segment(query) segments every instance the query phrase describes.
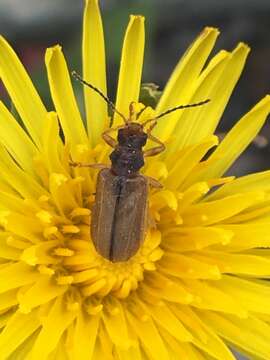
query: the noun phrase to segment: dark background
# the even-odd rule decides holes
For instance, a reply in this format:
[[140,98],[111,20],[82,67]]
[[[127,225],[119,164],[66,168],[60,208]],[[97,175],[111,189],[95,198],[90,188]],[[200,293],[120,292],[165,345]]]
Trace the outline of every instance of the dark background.
[[[114,98],[117,81],[121,49],[125,28],[128,22],[129,14],[141,14],[146,16],[146,44],[145,61],[143,77],[143,82],[155,82],[162,89],[179,58],[191,42],[206,25],[218,27],[221,33],[214,53],[223,48],[230,50],[240,41],[248,43],[252,49],[246,67],[223,117],[218,132],[227,132],[235,122],[266,94],[270,92],[270,0],[165,0],[101,0],[106,43],[108,84],[110,97]],[[83,0],[0,0],[0,32],[10,41],[31,74],[32,78],[48,108],[53,109],[49,94],[44,62],[44,54],[47,47],[60,43],[63,47],[71,69],[75,69],[81,72],[81,36],[83,4]],[[262,131],[263,139],[259,138],[241,157],[230,172],[238,175],[269,168],[270,158],[270,146],[266,143],[270,137],[270,128],[267,124]],[[0,97],[9,103],[9,99],[0,86]],[[81,96],[79,88],[76,83],[77,95]]]
[[[270,47],[269,43],[270,23],[270,0],[152,0],[100,0],[101,4],[106,42],[108,85],[110,96],[114,99],[118,73],[122,42],[126,25],[130,14],[141,14],[146,16],[146,44],[145,61],[143,77],[143,82],[155,82],[162,89],[179,58],[191,42],[206,25],[218,27],[222,31],[213,54],[222,48],[232,50],[240,40],[248,43],[252,49],[244,72],[238,84],[224,115],[218,131],[223,133],[229,130],[234,123],[270,90]],[[0,0],[0,31],[13,45],[25,65],[30,72],[33,80],[48,108],[53,108],[49,94],[44,62],[45,48],[58,43],[62,45],[71,69],[75,69],[81,72],[81,35],[83,4],[83,0]],[[270,138],[270,128],[267,124],[262,131],[263,139],[259,138],[240,159],[230,172],[238,175],[269,168],[270,146],[264,143]],[[5,97],[4,90],[0,89],[1,98]],[[77,83],[76,88],[81,96]]]

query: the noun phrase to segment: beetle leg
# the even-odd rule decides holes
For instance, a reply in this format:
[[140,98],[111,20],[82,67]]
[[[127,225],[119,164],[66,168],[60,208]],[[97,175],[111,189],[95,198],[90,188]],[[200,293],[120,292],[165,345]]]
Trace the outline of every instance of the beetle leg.
[[109,133],[113,131],[117,131],[118,129],[123,128],[123,125],[121,125],[119,126],[114,128],[110,128],[106,130],[102,133],[102,137],[105,142],[110,146],[113,148],[116,148],[118,143],[117,142],[114,138],[109,135]]
[[69,163],[70,166],[75,167],[89,167],[95,169],[100,169],[109,168],[109,166],[105,164],[100,163],[92,164],[88,163],[84,163],[71,161]]
[[147,176],[145,177],[148,179],[149,183],[149,185],[153,187],[154,188],[163,188],[163,185],[157,180],[151,177]]
[[134,109],[135,103],[134,101],[130,103],[129,108],[129,122],[133,122],[134,121],[135,111],[135,107]]
[[165,149],[165,145],[158,139],[149,133],[148,134],[148,138],[159,145],[155,147],[149,149],[144,152],[144,157],[154,156],[164,151]]

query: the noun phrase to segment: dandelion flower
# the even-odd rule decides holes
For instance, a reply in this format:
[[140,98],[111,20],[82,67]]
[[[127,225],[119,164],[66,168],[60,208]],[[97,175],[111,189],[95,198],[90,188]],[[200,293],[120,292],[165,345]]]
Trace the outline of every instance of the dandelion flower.
[[[218,35],[215,28],[206,28],[194,42],[176,67],[155,110],[148,108],[142,115],[147,119],[179,104],[192,103],[209,98],[211,102],[204,106],[171,113],[156,126],[153,134],[166,143],[166,152],[148,160],[142,172],[159,180],[163,185],[163,189],[152,191],[149,196],[149,216],[155,224],[148,229],[145,241],[129,261],[113,263],[97,254],[90,237],[91,210],[93,206],[97,169],[70,167],[69,160],[91,163],[107,162],[110,149],[100,137],[110,122],[107,105],[98,94],[84,86],[84,94],[87,124],[85,129],[75,98],[69,71],[61,47],[57,45],[47,50],[45,60],[55,112],[47,111],[18,58],[6,40],[0,38],[0,76],[23,123],[22,128],[4,104],[0,105],[0,359],[150,359],[154,360],[187,359],[233,360],[232,347],[256,359],[269,359],[270,349],[270,262],[270,170],[235,179],[223,175],[261,129],[270,110],[270,97],[266,96],[245,115],[239,121],[219,144],[214,132],[244,65],[250,48],[241,42],[232,52],[220,51],[205,65]],[[116,102],[117,109],[127,116],[130,102],[138,102],[144,51],[144,19],[140,16],[131,16],[124,39]],[[83,77],[106,94],[105,56],[102,25],[97,0],[88,0],[85,7],[83,30]],[[117,114],[114,119],[115,127],[122,122]],[[65,139],[58,134],[61,126]]]

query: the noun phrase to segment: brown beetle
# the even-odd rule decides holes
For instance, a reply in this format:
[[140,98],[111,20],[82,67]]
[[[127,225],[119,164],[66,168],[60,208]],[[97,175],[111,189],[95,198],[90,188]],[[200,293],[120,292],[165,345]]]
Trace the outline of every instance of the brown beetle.
[[[195,104],[181,105],[162,113],[155,118],[149,119],[142,124],[132,121],[134,114],[134,107],[132,102],[130,105],[130,114],[128,119],[116,109],[113,103],[97,88],[83,80],[77,73],[73,72],[76,79],[88,86],[99,94],[109,105],[114,111],[122,117],[124,124],[116,128],[110,128],[103,133],[102,136],[106,143],[114,149],[110,155],[111,164],[110,168],[102,164],[86,164],[71,162],[71,166],[83,166],[97,168],[101,169],[98,175],[96,189],[96,196],[94,205],[92,210],[91,233],[92,239],[97,252],[105,258],[113,262],[119,262],[128,260],[135,255],[144,239],[147,227],[148,198],[149,186],[161,188],[163,186],[156,180],[138,173],[144,165],[144,158],[150,156],[154,156],[165,150],[164,144],[150,133],[157,123],[157,120],[175,110],[206,104],[210,100],[206,100]],[[149,138],[158,145],[145,151],[142,150]],[[118,131],[117,140],[110,136],[111,131]],[[146,132],[144,131],[145,125],[152,122]]]

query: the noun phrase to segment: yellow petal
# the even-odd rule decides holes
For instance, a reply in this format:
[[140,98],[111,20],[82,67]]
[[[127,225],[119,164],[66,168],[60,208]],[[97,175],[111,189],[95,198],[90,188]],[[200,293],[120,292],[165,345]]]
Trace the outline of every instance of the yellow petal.
[[[198,349],[203,350],[203,359],[209,359],[209,360],[213,358],[223,360],[235,360],[232,354],[228,348],[216,333],[209,328],[200,318],[193,309],[187,306],[183,307],[177,307],[171,304],[170,307],[175,314],[188,330],[189,330],[193,337],[192,342]],[[189,344],[181,344],[182,347]],[[209,357],[207,356],[209,353]]]
[[190,259],[196,259],[208,264],[212,264],[212,266],[217,266],[221,273],[226,273],[241,274],[249,276],[260,277],[270,277],[270,260],[261,256],[256,256],[248,254],[232,254],[220,251],[217,252],[213,251],[206,251],[190,254],[189,253]]
[[0,102],[0,119],[1,117],[0,126],[0,141],[23,169],[33,174],[34,176],[33,165],[33,157],[37,154],[37,150],[31,140],[11,114],[2,102]]
[[228,231],[232,231],[234,235],[231,239],[230,243],[226,246],[226,250],[231,251],[239,251],[249,249],[263,247],[267,247],[266,248],[270,247],[269,226],[269,222],[265,223],[253,224],[242,224],[222,225],[222,228]]
[[[217,29],[206,27],[180,60],[170,78],[168,82],[157,107],[157,113],[160,113],[181,104],[185,103],[189,97],[191,90],[205,63],[215,43],[217,37],[219,33]],[[156,135],[160,136],[162,140],[166,139],[173,129],[175,125],[175,121],[172,121],[173,117],[172,115],[168,121],[160,121],[155,130]],[[175,115],[178,119],[179,116]]]
[[31,335],[10,355],[8,359],[11,360],[17,360],[26,359],[34,344],[38,335],[38,330],[37,330]]
[[[208,103],[198,107],[175,112],[171,114],[171,119],[164,119],[163,122],[169,123],[174,122],[175,124],[172,141],[165,155],[168,157],[175,151],[183,148],[186,146],[197,143],[196,139],[193,140],[193,134],[196,133],[197,129],[206,126],[208,122],[211,119],[208,114],[208,110],[213,106],[212,101]],[[229,60],[229,53],[222,51],[214,57],[195,83],[185,103],[196,103],[208,99],[212,100],[210,97],[216,84],[221,79],[225,67]]]
[[18,310],[12,317],[9,321],[0,335],[0,359],[7,359],[11,353],[31,335],[40,326],[40,322],[37,315],[36,311],[31,312],[31,313],[26,315],[20,313]]
[[190,333],[183,325],[170,309],[169,307],[164,304],[157,306],[148,305],[144,305],[144,306],[146,310],[153,318],[158,325],[162,328],[166,329],[171,335],[177,339],[182,342],[188,342],[192,341],[192,336]]
[[12,289],[12,290],[5,292],[4,293],[0,295],[0,311],[7,309],[17,304],[18,302],[17,298],[16,297],[17,293],[17,289]]
[[207,225],[217,223],[223,220],[231,217],[249,207],[253,205],[262,201],[264,197],[264,194],[260,192],[252,192],[250,193],[242,194],[238,194],[226,197],[222,199],[210,202],[200,203],[192,205],[182,214],[184,224],[189,225],[197,226],[202,224]]
[[266,280],[252,280],[242,279],[238,277],[234,276],[229,276],[223,275],[222,281],[217,284],[217,287],[222,291],[233,297],[237,302],[240,306],[244,306],[247,310],[256,313],[266,314],[270,314],[270,306],[269,301],[270,291],[269,282]]
[[213,312],[205,311],[203,312],[199,312],[199,316],[216,332],[226,340],[231,343],[251,354],[253,354],[263,359],[268,359],[270,351],[270,326],[264,322],[254,317],[250,317],[246,319],[239,319],[235,317],[227,315],[221,315]]
[[[9,309],[3,309],[5,310],[1,311],[0,318],[0,329],[2,329],[6,326],[8,322],[12,317],[14,314],[16,310],[13,308]],[[3,264],[2,266],[4,266]]]
[[250,143],[258,133],[263,125],[270,110],[270,96],[268,95],[263,99],[240,120],[225,137],[209,159],[216,159],[215,164],[212,164],[210,168],[206,170],[204,174],[200,176],[200,180],[203,178],[210,178],[222,176]]
[[[153,320],[149,317],[142,320],[138,317],[135,308],[135,315],[128,311],[127,312],[127,317],[129,324],[133,329],[136,334],[142,343],[149,352],[153,360],[157,360],[161,359],[165,360],[169,360],[169,356],[165,345],[161,337]],[[134,307],[140,307],[137,303]],[[152,345],[155,344],[155,346]]]
[[60,151],[64,152],[63,151],[63,145],[59,137],[59,128],[57,114],[53,112],[49,112],[46,118],[47,122],[46,121],[46,126],[43,132],[42,142],[43,146],[43,151],[45,162],[50,173],[55,172],[59,172],[67,175],[68,171],[65,169],[63,164],[59,156]]
[[137,344],[133,346],[126,350],[119,347],[116,347],[116,352],[119,358],[119,360],[124,360],[128,359],[133,360],[142,360],[141,349],[140,345],[137,341]]
[[168,346],[168,351],[170,351],[170,359],[173,360],[183,359],[196,360],[206,360],[205,356],[191,344],[178,341],[175,339],[167,332],[162,329],[159,330],[159,331],[166,342]]
[[165,207],[168,207],[174,210],[176,210],[178,205],[177,199],[174,193],[168,190],[161,190],[161,191],[154,193],[151,197],[150,206],[154,208],[155,210],[159,210]]
[[[69,360],[70,358],[68,354],[68,350],[69,348],[67,343],[65,342],[64,337],[61,337],[61,338],[58,343],[57,346],[54,351],[52,351],[46,359],[47,360]],[[69,328],[67,331],[68,332]]]
[[117,346],[123,349],[128,349],[131,344],[131,339],[129,338],[127,322],[122,304],[116,299],[111,298],[105,306],[106,306],[107,311],[103,313],[103,319],[104,325],[110,337],[112,343]]
[[40,143],[42,131],[45,122],[46,110],[27,73],[13,50],[4,38],[0,35],[0,77],[8,91],[11,98],[16,108],[30,135],[39,148],[41,143]]
[[[221,178],[207,178],[205,175],[205,178],[203,177],[208,169],[211,168],[212,164],[216,164],[217,159],[211,159],[207,158],[206,160],[201,160],[193,169],[193,170],[186,179],[182,185],[183,190],[195,185],[195,184],[199,182],[206,182],[210,186],[212,179],[214,183]],[[202,178],[204,180],[199,180]]]
[[25,215],[26,213],[30,215],[30,217],[33,213],[33,209],[34,210],[32,206],[25,203],[27,202],[16,194],[16,195],[11,192],[7,191],[1,191],[0,189],[0,203],[3,208],[9,211],[12,211],[20,213]]
[[241,223],[250,222],[264,222],[266,223],[269,219],[270,203],[267,201],[263,201],[263,202],[251,207],[251,208],[245,210],[241,213],[234,216],[229,220],[225,220],[225,223],[237,224]]
[[2,269],[0,269],[0,293],[3,293],[7,291],[21,286],[30,284],[34,282],[39,277],[39,273],[33,268],[21,262],[18,262],[8,265]]
[[206,328],[207,338],[207,342],[205,343],[196,339],[193,342],[196,347],[204,351],[205,352],[204,359],[208,359],[209,360],[214,358],[222,360],[235,360],[235,358],[233,354],[230,350],[227,345],[212,329],[208,328]]
[[150,293],[153,296],[157,296],[157,297],[171,302],[175,302],[181,304],[186,304],[190,303],[193,299],[193,297],[190,292],[185,289],[183,285],[179,282],[173,281],[159,272],[153,272],[146,280],[141,286],[143,291]]
[[[144,17],[131,15],[129,23],[126,32],[123,45],[117,92],[116,104],[116,108],[128,118],[129,112],[129,106],[132,101],[138,102],[141,83],[141,77],[143,64],[144,48],[145,35],[144,32]],[[114,127],[124,122],[119,115],[115,114],[114,119]]]
[[261,172],[252,174],[238,178],[231,182],[219,188],[214,192],[206,197],[206,201],[211,200],[220,198],[241,192],[241,193],[260,190],[261,191],[270,191],[270,171]]
[[200,143],[192,146],[185,153],[182,157],[175,162],[175,164],[169,173],[168,177],[165,182],[166,186],[170,189],[175,189],[179,188],[181,184],[189,174],[195,166],[202,158],[206,154],[209,149],[218,144],[218,140],[216,136],[212,136]]
[[233,294],[228,293],[219,288],[219,284],[223,280],[217,281],[210,281],[190,279],[184,279],[183,283],[188,291],[192,294],[194,299],[191,304],[195,307],[200,309],[218,311],[225,313],[233,314],[240,318],[247,318],[247,313],[246,308],[244,304],[239,304],[235,298]]
[[26,313],[26,314],[30,313],[33,308],[39,306],[48,302],[56,297],[61,295],[67,290],[67,286],[61,286],[56,284],[55,280],[51,279],[49,276],[43,275],[37,280],[33,286],[29,288],[26,292],[18,295],[19,305],[19,309],[22,313]]
[[198,182],[188,188],[182,193],[182,197],[180,199],[179,209],[178,209],[180,214],[185,212],[186,209],[192,204],[197,203],[200,199],[200,202],[205,195],[210,189],[207,183],[208,182]]
[[202,342],[206,344],[208,339],[207,332],[203,323],[200,319],[195,313],[192,308],[186,305],[180,305],[168,304],[168,307],[172,310],[175,315],[183,324],[188,330],[191,334],[193,338],[193,342],[195,339],[198,341]]
[[159,267],[160,272],[165,274],[169,276],[173,276],[181,278],[201,279],[205,279],[220,280],[221,276],[218,266],[207,263],[207,261],[201,261],[194,258],[189,255],[187,256],[175,253],[166,252],[163,256],[159,263]]
[[151,160],[146,163],[144,170],[144,174],[147,176],[153,177],[156,179],[160,179],[167,178],[168,174],[167,166],[166,165],[164,161],[159,161],[155,159],[154,161],[153,157]]
[[[5,240],[6,238],[6,243],[10,246],[16,249],[22,250],[28,247],[30,243],[30,242],[24,240],[26,239],[22,239],[18,236],[14,236],[14,234],[11,236],[7,236],[6,234]],[[5,233],[3,233],[2,235],[3,237]]]
[[[86,3],[84,12],[83,33],[83,42],[82,46],[83,58],[83,78],[92,84],[100,90],[106,95],[107,91],[106,82],[106,69],[105,58],[104,39],[102,22],[98,4],[98,0],[87,0]],[[84,94],[87,120],[88,134],[93,147],[99,142],[101,134],[108,122],[107,105],[105,101],[94,91],[84,86]]]
[[94,355],[93,354],[92,360],[99,359],[103,359],[114,360],[113,351],[113,347],[109,336],[106,331],[104,327],[101,322],[101,325],[99,329],[99,336],[96,343]]
[[39,243],[43,238],[42,234],[43,228],[41,224],[34,218],[29,216],[25,216],[18,213],[10,213],[3,216],[3,220],[6,230],[11,232],[13,236],[14,235],[18,235],[20,237],[24,238],[23,241],[35,243]]
[[200,250],[211,245],[220,243],[222,247],[223,246],[229,243],[231,238],[234,236],[232,231],[216,227],[182,227],[169,229],[163,236],[162,245],[165,249],[175,252],[181,252],[193,250]]
[[[99,339],[98,340],[95,345],[94,353],[91,359],[91,360],[100,359],[105,359],[105,358],[109,360],[114,360],[113,358],[111,349],[109,350],[106,349],[108,348],[105,348]],[[103,339],[103,335],[99,335],[102,337]]]
[[1,176],[14,190],[25,198],[35,199],[43,195],[47,194],[46,190],[42,187],[36,179],[31,175],[22,170],[16,163],[4,147],[0,143],[0,170]]
[[208,184],[210,188],[226,184],[232,182],[235,178],[235,176],[228,176],[226,177],[215,178],[209,179],[207,180],[207,184]]
[[81,311],[77,318],[74,334],[74,340],[73,351],[74,359],[87,360],[92,359],[93,354],[97,336],[98,332],[100,317],[98,316],[89,316]]
[[51,48],[47,49],[45,59],[51,93],[58,116],[65,135],[65,141],[69,143],[73,146],[77,144],[87,144],[88,140],[76,101],[72,87],[68,68],[60,46],[58,45]]
[[[17,249],[8,245],[5,238],[0,240],[0,258],[4,259],[13,260],[18,260],[20,256],[20,251]],[[7,237],[6,235],[5,237]]]
[[51,195],[55,203],[55,205],[59,210],[61,214],[70,214],[73,209],[79,207],[79,205],[76,198],[74,189],[71,185],[72,181],[67,177],[61,173],[50,173],[50,189]]
[[[199,115],[194,124],[189,128],[191,129],[187,144],[194,143],[200,141],[214,132],[228,102],[232,92],[241,74],[246,61],[247,56],[250,50],[248,46],[242,43],[240,43],[232,53],[228,56],[224,62],[223,70],[214,82],[210,79],[203,79],[204,73],[201,76],[201,88],[197,90],[197,98],[202,98],[203,95],[211,100],[208,106],[204,106],[200,107]],[[208,66],[205,71],[207,73]]]
[[24,250],[21,255],[21,260],[25,262],[25,263],[29,265],[34,266],[38,264],[42,264],[47,265],[52,264],[56,264],[59,262],[52,254],[53,249],[59,245],[59,240],[52,240],[48,241],[40,241],[37,245],[29,246],[25,249]]
[[61,337],[64,332],[73,321],[77,315],[77,311],[72,311],[67,309],[67,305],[62,295],[55,300],[55,301],[47,317],[43,321],[42,328],[37,339],[29,357],[29,360],[34,360],[38,359],[42,360],[46,360],[51,351],[55,349]]

